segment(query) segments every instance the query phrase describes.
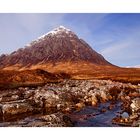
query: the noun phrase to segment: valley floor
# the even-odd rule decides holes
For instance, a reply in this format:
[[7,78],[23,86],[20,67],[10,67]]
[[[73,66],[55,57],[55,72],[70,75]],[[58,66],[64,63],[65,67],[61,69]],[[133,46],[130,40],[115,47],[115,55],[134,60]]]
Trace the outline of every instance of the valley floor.
[[100,126],[100,127],[109,126],[140,126],[140,84],[134,85],[130,83],[126,83],[116,82],[109,80],[64,80],[56,83],[48,83],[44,85],[35,87],[21,87],[14,89],[6,89],[0,90],[0,126],[3,127],[15,126],[18,127],[54,127],[70,127],[74,126],[78,127],[85,126],[91,126],[95,127]]

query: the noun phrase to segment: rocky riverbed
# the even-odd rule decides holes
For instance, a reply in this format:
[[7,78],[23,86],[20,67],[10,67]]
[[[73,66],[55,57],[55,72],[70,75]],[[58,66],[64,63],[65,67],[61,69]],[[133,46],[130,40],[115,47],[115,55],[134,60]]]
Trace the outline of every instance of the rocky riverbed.
[[83,126],[140,126],[140,85],[133,85],[129,83],[124,83],[116,82],[108,80],[66,80],[56,83],[48,83],[44,86],[32,87],[21,87],[16,89],[0,90],[0,126],[5,127],[10,126],[37,127],[45,126],[50,127],[60,127]]

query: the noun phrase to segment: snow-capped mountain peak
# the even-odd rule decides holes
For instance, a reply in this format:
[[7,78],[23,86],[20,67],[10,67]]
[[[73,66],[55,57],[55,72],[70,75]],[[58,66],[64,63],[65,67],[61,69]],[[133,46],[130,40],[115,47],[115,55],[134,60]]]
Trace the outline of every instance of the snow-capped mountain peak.
[[59,27],[38,38],[27,45],[23,49],[19,49],[16,51],[10,54],[6,57],[7,56],[1,56],[0,59],[0,67],[4,67],[8,65],[12,65],[19,64],[23,66],[42,64],[46,64],[51,62],[55,63],[60,62],[82,62],[82,61],[100,65],[111,65],[109,62],[104,59],[104,57],[99,54],[94,50],[84,41],[78,37],[75,33],[68,29],[63,26],[59,26]]
[[45,37],[46,36],[48,36],[59,35],[63,33],[70,34],[70,35],[72,34],[76,35],[69,29],[64,27],[64,26],[60,26],[56,28],[51,31],[50,30],[47,34],[43,34],[45,35],[39,37],[38,39],[41,39]]
[[36,43],[40,42],[44,40],[48,37],[53,37],[57,38],[55,37],[60,38],[70,37],[73,38],[78,38],[78,36],[73,32],[69,29],[61,25],[61,26],[58,27],[54,29],[39,37],[35,40],[34,39],[31,43],[27,44],[26,43],[26,47],[29,47]]

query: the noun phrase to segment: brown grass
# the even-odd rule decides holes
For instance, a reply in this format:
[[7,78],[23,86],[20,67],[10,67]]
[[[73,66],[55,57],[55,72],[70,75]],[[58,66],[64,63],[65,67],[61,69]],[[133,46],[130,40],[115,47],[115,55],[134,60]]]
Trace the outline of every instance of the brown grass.
[[61,62],[57,63],[54,65],[50,63],[49,63],[45,65],[40,64],[33,66],[29,68],[20,68],[15,71],[16,70],[11,70],[12,69],[10,66],[10,70],[4,70],[0,70],[0,88],[5,87],[13,87],[31,85],[38,85],[49,82],[56,82],[63,79],[96,79],[117,81],[121,82],[137,84],[140,83],[140,69],[132,68],[119,68],[121,67],[110,66],[98,65],[83,61],[79,62],[74,62],[76,63],[68,62]]

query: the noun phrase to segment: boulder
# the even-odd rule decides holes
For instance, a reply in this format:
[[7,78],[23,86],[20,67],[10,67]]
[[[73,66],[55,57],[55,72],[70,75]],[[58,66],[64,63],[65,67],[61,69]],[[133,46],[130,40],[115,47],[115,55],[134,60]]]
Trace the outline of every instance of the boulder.
[[19,99],[19,96],[17,95],[11,95],[13,96],[8,96],[0,97],[0,103],[6,102],[15,101]]
[[109,110],[112,110],[115,106],[115,104],[110,104],[108,107]]
[[35,94],[34,91],[35,90],[31,90],[24,92],[24,99],[25,99],[29,98]]
[[140,97],[140,93],[136,92],[132,92],[134,93],[129,93],[128,96],[131,97],[135,97],[133,98]]
[[92,106],[96,106],[98,102],[98,100],[96,96],[92,96],[91,99],[91,104]]
[[96,106],[97,104],[97,102],[93,101],[91,102],[92,106]]
[[[59,103],[59,96],[54,93],[55,92],[51,90],[45,91],[37,90],[39,91],[35,91],[35,94],[32,100],[42,108],[44,113],[47,114],[45,113],[56,112],[57,108],[57,104]],[[58,107],[59,109],[59,106]]]
[[133,114],[131,115],[130,115],[129,119],[132,120],[137,120],[139,116],[137,114]]
[[106,102],[108,100],[107,95],[105,92],[106,91],[101,91],[100,96],[101,96],[101,100],[102,102]]
[[20,115],[25,116],[29,114],[32,114],[34,110],[34,109],[31,105],[24,101],[19,101],[17,102],[11,102],[3,104],[0,104],[0,105],[2,112],[2,113],[4,120],[8,120],[13,119],[20,117]]
[[76,108],[80,109],[86,106],[85,105],[84,103],[78,103],[74,106],[76,106]]
[[135,98],[134,100],[133,98],[131,105],[130,105],[132,112],[139,112],[140,110],[140,98]]
[[107,109],[106,108],[102,108],[100,111],[103,113],[107,111]]
[[127,112],[123,112],[121,115],[122,118],[129,118],[129,114]]

